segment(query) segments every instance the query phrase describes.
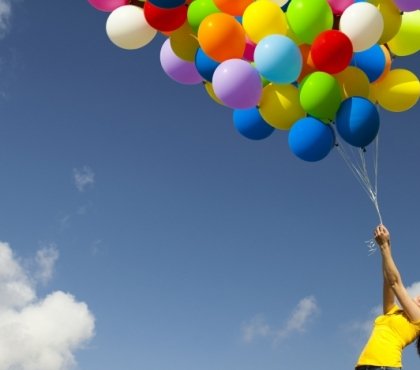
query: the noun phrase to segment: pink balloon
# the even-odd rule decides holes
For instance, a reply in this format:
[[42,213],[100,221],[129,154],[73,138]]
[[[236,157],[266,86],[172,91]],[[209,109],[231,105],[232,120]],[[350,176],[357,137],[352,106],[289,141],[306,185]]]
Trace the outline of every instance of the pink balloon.
[[344,11],[344,10],[355,2],[354,0],[327,0],[332,10],[335,15],[341,15]]
[[117,8],[121,6],[128,5],[130,2],[130,0],[88,0],[88,1],[92,6],[98,10],[106,12],[111,12]]

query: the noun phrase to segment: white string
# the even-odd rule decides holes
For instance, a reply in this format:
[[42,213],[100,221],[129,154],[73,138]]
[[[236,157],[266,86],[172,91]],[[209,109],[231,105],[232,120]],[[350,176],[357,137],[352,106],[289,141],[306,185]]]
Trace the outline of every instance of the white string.
[[[336,148],[350,170],[364,190],[373,204],[378,216],[380,224],[383,224],[382,218],[379,206],[378,197],[378,170],[379,148],[379,136],[378,134],[371,146],[373,154],[372,162],[373,172],[373,185],[371,180],[370,169],[367,160],[367,149],[363,148],[355,148],[350,145],[344,145],[339,139],[339,137],[336,132]],[[371,239],[365,242],[369,252],[369,255],[373,254],[377,248],[374,239]]]

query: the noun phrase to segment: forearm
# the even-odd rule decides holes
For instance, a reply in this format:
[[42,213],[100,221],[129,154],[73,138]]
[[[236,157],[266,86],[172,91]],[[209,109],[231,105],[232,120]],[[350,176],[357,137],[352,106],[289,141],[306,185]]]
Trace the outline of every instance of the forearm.
[[401,284],[401,276],[395,263],[392,256],[390,246],[389,244],[386,244],[380,247],[381,250],[384,276],[390,287],[392,287],[397,284]]
[[[390,284],[389,284],[385,275],[385,273],[383,273],[383,313],[385,314],[387,313],[394,307],[395,303],[395,295],[393,290]],[[384,264],[382,260],[382,268],[384,272]]]

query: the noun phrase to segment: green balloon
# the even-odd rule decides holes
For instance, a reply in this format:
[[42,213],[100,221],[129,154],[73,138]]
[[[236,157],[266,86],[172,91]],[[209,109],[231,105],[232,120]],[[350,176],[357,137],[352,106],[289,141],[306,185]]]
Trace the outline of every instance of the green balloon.
[[338,82],[333,76],[327,73],[317,71],[307,76],[302,82],[299,89],[300,90],[299,97],[302,108],[310,115],[320,119],[333,120],[340,106],[342,99]]
[[332,29],[334,19],[332,11],[327,0],[291,0],[291,1],[286,13],[288,24],[297,37],[305,43],[311,44],[317,35],[321,32],[327,30]]
[[212,0],[195,0],[188,6],[188,10],[187,15],[188,22],[195,33],[197,33],[199,27],[201,22],[205,18],[209,15],[215,13],[219,13],[220,11],[216,6]]

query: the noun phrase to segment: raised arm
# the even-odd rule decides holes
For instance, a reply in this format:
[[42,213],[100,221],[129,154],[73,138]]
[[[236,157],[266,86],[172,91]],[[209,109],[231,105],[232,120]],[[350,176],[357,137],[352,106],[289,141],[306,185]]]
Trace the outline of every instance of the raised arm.
[[[390,297],[386,298],[386,283],[390,287],[397,298],[407,316],[409,317],[411,321],[416,321],[420,320],[420,309],[409,295],[402,281],[401,276],[393,259],[391,252],[390,234],[384,225],[380,225],[375,229],[374,236],[375,234],[375,239],[381,251],[384,277],[386,282],[384,282],[384,309],[389,307],[390,301]],[[386,303],[387,307],[385,307]]]

